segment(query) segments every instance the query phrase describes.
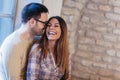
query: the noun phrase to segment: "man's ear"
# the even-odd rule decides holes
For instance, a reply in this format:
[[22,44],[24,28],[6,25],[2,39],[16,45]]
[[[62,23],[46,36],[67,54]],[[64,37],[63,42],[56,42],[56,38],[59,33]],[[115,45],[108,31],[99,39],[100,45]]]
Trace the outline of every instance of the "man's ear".
[[29,24],[32,28],[36,23],[36,22],[34,18],[32,18],[29,20]]

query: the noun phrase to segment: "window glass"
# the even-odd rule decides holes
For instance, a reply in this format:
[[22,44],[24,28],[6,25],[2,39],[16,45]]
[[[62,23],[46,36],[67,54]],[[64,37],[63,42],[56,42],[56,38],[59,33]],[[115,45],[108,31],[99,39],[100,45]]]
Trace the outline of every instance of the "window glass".
[[17,0],[0,0],[0,14],[12,14],[13,13],[13,9],[15,11],[14,9],[16,8],[14,7]]
[[12,28],[13,24],[13,20],[10,18],[0,18],[0,44],[1,44],[5,37],[10,34],[13,30],[13,26]]
[[0,0],[0,46],[7,35],[8,36],[11,32],[12,33],[14,29],[15,16],[16,8],[17,0]]

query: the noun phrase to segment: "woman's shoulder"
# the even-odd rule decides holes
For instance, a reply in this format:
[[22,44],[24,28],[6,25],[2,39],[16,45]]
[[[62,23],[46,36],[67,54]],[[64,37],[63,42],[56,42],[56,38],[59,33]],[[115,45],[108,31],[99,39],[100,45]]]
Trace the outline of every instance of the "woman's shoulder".
[[36,43],[32,45],[31,50],[31,51],[36,49],[40,46],[38,45],[40,44]]
[[36,43],[32,45],[30,52],[30,54],[36,54],[40,53],[41,49],[40,44]]

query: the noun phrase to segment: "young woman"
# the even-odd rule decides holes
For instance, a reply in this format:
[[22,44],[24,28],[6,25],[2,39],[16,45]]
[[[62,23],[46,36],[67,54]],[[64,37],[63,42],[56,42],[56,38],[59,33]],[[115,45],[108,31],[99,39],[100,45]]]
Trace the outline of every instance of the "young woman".
[[57,16],[54,16],[49,19],[47,24],[46,27],[45,33],[42,38],[38,43],[33,44],[33,45],[30,52],[28,61],[27,70],[27,80],[65,80],[69,79],[70,75],[70,70],[69,57],[68,42],[67,27],[66,23],[61,17]]

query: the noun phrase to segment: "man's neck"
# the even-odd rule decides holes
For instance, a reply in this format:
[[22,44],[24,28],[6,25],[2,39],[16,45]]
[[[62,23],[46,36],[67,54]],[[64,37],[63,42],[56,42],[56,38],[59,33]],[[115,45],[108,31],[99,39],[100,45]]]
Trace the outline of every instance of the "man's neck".
[[34,36],[34,34],[32,34],[32,32],[28,24],[22,24],[19,30],[20,30],[20,36],[25,40],[33,40]]

